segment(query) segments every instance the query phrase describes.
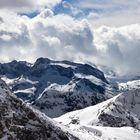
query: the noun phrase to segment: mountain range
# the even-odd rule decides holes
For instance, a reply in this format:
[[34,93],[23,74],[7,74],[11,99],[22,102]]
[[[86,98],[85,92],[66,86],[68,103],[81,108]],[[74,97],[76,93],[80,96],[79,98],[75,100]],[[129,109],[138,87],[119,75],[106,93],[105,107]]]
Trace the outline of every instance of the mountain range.
[[87,64],[83,64],[66,61],[54,61],[47,58],[38,58],[35,63],[31,64],[27,62],[19,61],[13,61],[9,63],[0,64],[0,73],[1,77],[8,85],[12,91],[16,96],[20,98],[24,101],[31,104],[35,108],[46,114],[51,117],[57,117],[71,111],[84,108],[88,106],[94,105],[103,101],[113,96],[113,92],[114,88],[110,85],[102,72],[96,68],[91,66]]
[[45,58],[38,58],[35,63],[30,63],[23,61],[14,61],[7,63],[0,63],[0,139],[3,140],[66,140],[131,140],[140,140],[140,88],[139,79],[133,79],[128,81],[117,79],[116,80],[105,77],[104,73],[95,66],[92,66],[88,64],[76,63],[68,61],[56,61]]

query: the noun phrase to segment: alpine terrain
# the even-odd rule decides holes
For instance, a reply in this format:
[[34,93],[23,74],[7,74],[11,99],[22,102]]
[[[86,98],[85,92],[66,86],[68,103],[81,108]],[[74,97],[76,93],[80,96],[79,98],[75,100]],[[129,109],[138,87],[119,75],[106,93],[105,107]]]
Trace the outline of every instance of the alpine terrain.
[[95,136],[100,139],[107,140],[109,139],[114,140],[114,139],[119,140],[130,140],[134,139],[135,140],[139,140],[140,138],[140,89],[135,89],[137,90],[131,90],[124,93],[122,93],[108,100],[93,106],[80,110],[68,113],[60,117],[55,119],[57,121],[71,129],[84,137],[86,135],[85,139],[93,139]]
[[1,77],[8,85],[15,95],[39,110],[44,113],[51,117],[57,117],[71,111],[84,108],[88,106],[97,104],[113,96],[113,88],[108,82],[104,76],[103,72],[102,72],[96,68],[86,64],[75,63],[67,61],[54,61],[47,58],[39,58],[33,65],[27,62],[19,61],[14,61],[7,63],[0,64],[0,73]]
[[12,94],[10,90],[6,84],[1,80],[0,81],[0,139],[3,140],[72,140],[78,140],[78,138],[77,138],[70,133],[70,131],[69,131],[60,125],[57,124],[57,123],[38,111],[33,109],[24,103]]
[[100,71],[97,67],[86,64],[76,63],[68,61],[56,61],[45,58],[38,58],[34,64],[23,61],[14,61],[7,63],[0,63],[0,75],[2,80],[0,80],[0,139],[5,140],[13,140],[17,139],[22,140],[133,140],[140,140],[140,88],[139,79],[128,79],[130,80],[123,79],[105,78],[104,73]]

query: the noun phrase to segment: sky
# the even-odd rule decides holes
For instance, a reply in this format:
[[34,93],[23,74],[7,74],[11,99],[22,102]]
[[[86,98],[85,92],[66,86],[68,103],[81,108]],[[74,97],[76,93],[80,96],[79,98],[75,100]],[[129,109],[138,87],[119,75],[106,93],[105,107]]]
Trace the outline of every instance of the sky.
[[38,57],[46,57],[57,60],[67,60],[87,63],[94,64],[101,67],[114,71],[118,75],[122,76],[129,75],[127,74],[136,76],[140,75],[140,56],[139,58],[140,50],[140,0],[120,0],[122,1],[114,0],[41,0],[37,1],[31,0],[0,0],[0,55],[1,53],[0,62],[8,62],[14,60],[26,60],[30,62],[34,62]]

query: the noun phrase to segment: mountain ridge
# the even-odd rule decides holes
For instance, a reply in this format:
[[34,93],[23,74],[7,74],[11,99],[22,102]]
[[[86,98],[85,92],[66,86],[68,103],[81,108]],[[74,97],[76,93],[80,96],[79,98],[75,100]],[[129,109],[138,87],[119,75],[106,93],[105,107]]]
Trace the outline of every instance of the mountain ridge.
[[140,106],[140,89],[135,89],[120,94],[114,97],[96,105],[92,106],[79,110],[67,113],[57,118],[53,119],[59,122],[59,123],[64,125],[76,133],[85,138],[84,140],[89,140],[96,139],[100,140],[101,139],[106,140],[110,139],[111,140],[117,139],[118,140],[133,140],[131,139],[139,140],[140,138],[140,114],[139,110]]
[[[94,106],[92,106],[79,110],[73,112],[67,113],[63,115],[59,118],[58,119],[56,118],[58,121],[62,119],[63,120],[63,124],[67,125],[72,123],[73,122],[80,124],[95,125],[111,127],[119,127],[128,126],[133,127],[140,130],[140,115],[139,111],[140,103],[140,89],[134,89],[136,90],[131,90],[120,94],[108,100],[98,104]],[[85,114],[89,116],[87,120]]]
[[[76,63],[64,60],[65,61],[57,61],[51,60],[47,58],[38,58],[34,64],[29,63],[24,61],[14,61],[7,63],[0,64],[0,73],[1,77],[9,86],[16,96],[27,102],[31,103],[33,107],[38,109],[51,117],[56,117],[61,115],[67,112],[86,107],[92,105],[94,105],[107,99],[112,97],[113,93],[112,91],[113,89],[106,79],[103,73],[99,70],[87,64]],[[60,110],[56,112],[55,110]]]
[[78,140],[78,138],[71,133],[70,134],[70,130],[67,130],[65,127],[61,126],[54,121],[49,118],[40,112],[32,108],[26,104],[24,103],[11,93],[11,92],[7,85],[1,80],[0,81],[0,139],[5,139],[12,140],[16,139],[23,140],[42,140],[46,139],[50,140],[54,139],[59,140]]

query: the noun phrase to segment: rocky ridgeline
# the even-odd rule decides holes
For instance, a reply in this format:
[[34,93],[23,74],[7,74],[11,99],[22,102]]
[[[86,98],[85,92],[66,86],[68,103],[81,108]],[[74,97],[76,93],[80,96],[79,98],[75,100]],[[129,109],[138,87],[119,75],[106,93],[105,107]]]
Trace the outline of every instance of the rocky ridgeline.
[[68,140],[70,139],[77,140],[79,139],[77,138],[71,134],[66,130],[60,126],[55,122],[50,119],[43,114],[35,110],[28,106],[20,100],[15,97],[11,92],[4,82],[0,80],[0,139],[13,140],[17,140],[15,139],[22,140]]
[[57,117],[67,112],[87,107],[91,105],[94,105],[103,101],[111,97],[113,89],[104,76],[103,72],[87,64],[83,64],[66,61],[55,61],[45,58],[40,58],[33,64],[28,63],[20,61],[13,61],[9,63],[0,64],[0,74],[2,78],[9,86],[16,96],[27,102],[32,104],[32,106],[38,109],[46,114],[51,117]]

